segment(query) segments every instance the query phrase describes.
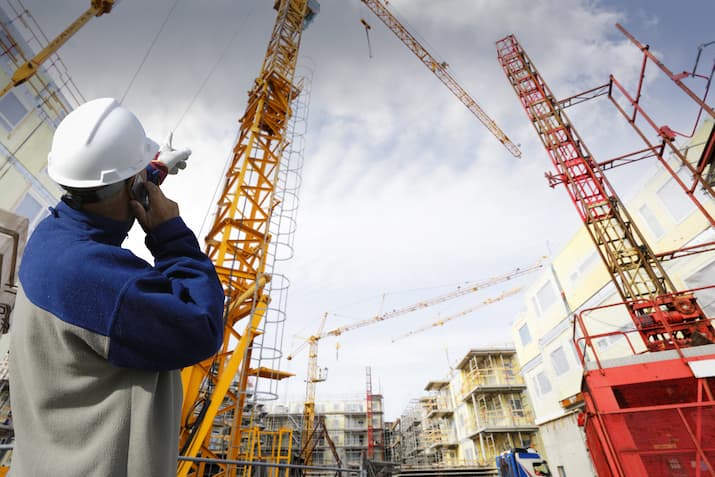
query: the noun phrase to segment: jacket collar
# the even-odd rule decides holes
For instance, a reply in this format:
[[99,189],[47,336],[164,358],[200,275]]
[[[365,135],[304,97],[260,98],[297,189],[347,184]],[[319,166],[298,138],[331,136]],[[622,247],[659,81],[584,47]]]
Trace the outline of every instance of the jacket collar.
[[104,243],[119,246],[125,239],[134,222],[133,218],[128,221],[120,221],[99,215],[90,213],[86,211],[74,209],[63,201],[60,201],[55,208],[50,208],[53,218],[68,220],[75,223],[78,227],[86,231],[91,239]]

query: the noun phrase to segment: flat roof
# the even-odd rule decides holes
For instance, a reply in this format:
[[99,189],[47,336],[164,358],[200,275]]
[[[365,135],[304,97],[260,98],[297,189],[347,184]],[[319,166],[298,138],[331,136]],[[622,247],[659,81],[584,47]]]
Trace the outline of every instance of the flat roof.
[[471,357],[477,356],[500,355],[506,355],[511,356],[516,354],[515,348],[511,347],[505,347],[503,348],[491,348],[471,349],[462,359],[457,366],[458,369],[463,369],[466,365],[468,361]]
[[449,386],[449,381],[441,380],[437,380],[439,381],[429,381],[425,387],[424,390],[428,391],[433,390],[437,390],[442,389],[448,386]]

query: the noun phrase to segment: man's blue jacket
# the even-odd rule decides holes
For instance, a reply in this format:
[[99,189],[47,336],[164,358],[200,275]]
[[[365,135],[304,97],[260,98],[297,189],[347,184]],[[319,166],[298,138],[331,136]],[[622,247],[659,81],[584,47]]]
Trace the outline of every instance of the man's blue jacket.
[[19,274],[21,284],[11,324],[10,379],[11,403],[16,439],[10,474],[14,477],[54,475],[75,476],[173,476],[176,472],[182,392],[179,370],[208,358],[218,350],[223,340],[223,290],[210,259],[201,251],[195,236],[179,217],[164,222],[147,235],[146,244],[155,259],[154,267],[121,246],[130,224],[75,210],[61,202],[38,226],[25,247]]

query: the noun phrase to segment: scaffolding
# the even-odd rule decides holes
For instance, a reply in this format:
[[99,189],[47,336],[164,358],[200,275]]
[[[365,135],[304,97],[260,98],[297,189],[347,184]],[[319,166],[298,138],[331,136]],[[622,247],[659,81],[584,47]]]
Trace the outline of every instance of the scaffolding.
[[459,398],[468,406],[470,418],[464,429],[468,437],[474,442],[478,455],[477,462],[483,466],[492,466],[497,455],[505,451],[518,447],[525,448],[540,445],[538,431],[528,399],[525,381],[516,371],[518,367],[515,350],[511,348],[495,348],[493,349],[471,350],[456,367],[461,376],[462,385]]

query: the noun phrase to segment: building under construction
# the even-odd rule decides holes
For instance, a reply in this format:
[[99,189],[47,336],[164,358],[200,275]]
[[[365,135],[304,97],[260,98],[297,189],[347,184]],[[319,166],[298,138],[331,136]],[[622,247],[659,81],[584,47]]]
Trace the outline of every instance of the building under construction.
[[445,469],[454,472],[488,474],[494,471],[495,457],[504,451],[515,448],[542,447],[526,390],[526,384],[519,372],[520,368],[513,348],[504,348],[471,349],[459,362],[446,380],[430,381],[425,387],[427,394],[413,401],[400,418],[400,439],[402,443],[402,470],[417,469]]
[[[368,419],[367,403],[364,396],[339,400],[318,400],[315,408],[318,425],[315,430],[318,434],[315,447],[311,452],[311,460],[313,465],[320,466],[351,468],[355,470],[360,469],[365,459],[378,462],[385,462],[385,434],[387,425],[384,421],[383,398],[381,394],[371,394],[371,419]],[[301,434],[304,402],[295,402],[283,404],[275,403],[266,407],[266,428],[272,430],[286,428],[294,430],[295,441],[293,447],[296,451],[296,457],[300,460],[300,443],[305,439]],[[335,475],[329,471],[324,475]]]

